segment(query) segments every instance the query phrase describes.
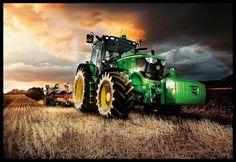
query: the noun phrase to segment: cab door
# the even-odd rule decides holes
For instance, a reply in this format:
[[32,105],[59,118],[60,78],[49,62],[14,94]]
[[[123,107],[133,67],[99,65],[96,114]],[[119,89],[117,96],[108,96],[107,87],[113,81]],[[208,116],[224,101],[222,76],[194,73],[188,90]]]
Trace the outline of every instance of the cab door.
[[102,54],[102,42],[100,41],[95,44],[94,45],[92,48],[92,51],[91,60],[93,63],[94,64],[98,67],[99,71],[100,72],[101,72],[101,68]]

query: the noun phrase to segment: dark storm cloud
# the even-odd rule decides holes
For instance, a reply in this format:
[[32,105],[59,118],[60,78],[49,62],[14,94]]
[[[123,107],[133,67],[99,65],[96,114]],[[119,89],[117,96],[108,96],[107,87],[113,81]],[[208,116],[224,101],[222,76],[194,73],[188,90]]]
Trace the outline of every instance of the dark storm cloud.
[[[145,30],[145,35],[143,44],[152,48],[158,53],[167,52],[166,59],[167,57],[167,65],[166,70],[171,67],[175,67],[177,71],[177,74],[183,77],[196,80],[207,80],[220,79],[232,73],[232,33],[233,29],[232,24],[233,20],[232,13],[232,4],[135,4],[129,5],[117,4],[115,5],[101,5],[97,8],[100,8],[115,12],[119,12],[123,13],[130,12],[138,13],[139,17],[139,26]],[[170,56],[175,58],[173,60],[169,60]],[[173,49],[177,52],[173,53]],[[187,51],[183,51],[184,48]],[[172,56],[169,55],[172,52]]]
[[[189,45],[195,43],[201,43],[209,46],[215,50],[230,51],[232,50],[232,5],[175,5],[171,7],[168,7],[160,14],[153,12],[145,15],[145,19],[146,29],[149,31],[146,36],[147,38],[147,43],[157,43],[159,44],[167,42],[175,42],[176,45]],[[156,23],[151,24],[152,20]]]
[[[143,45],[155,50],[156,53],[165,56],[167,60],[166,68],[175,67],[178,75],[191,79],[200,80],[220,79],[232,72],[232,4],[157,4],[153,3],[147,4],[119,4],[115,3],[105,4],[76,4],[71,4],[22,4],[15,5],[9,4],[4,6],[5,15],[4,20],[4,28],[7,27],[16,32],[9,32],[7,38],[5,34],[4,40],[7,48],[4,52],[5,78],[23,81],[27,81],[27,78],[33,78],[32,81],[37,80],[49,80],[52,78],[58,80],[66,80],[73,77],[76,64],[89,60],[91,48],[84,40],[86,34],[92,31],[99,35],[106,34],[117,35],[122,27],[130,39],[137,40],[141,37],[143,40]],[[32,45],[32,41],[21,38],[24,33],[31,35],[32,39],[37,41],[36,45]],[[22,77],[22,73],[25,73],[26,78]],[[17,31],[22,33],[17,35]]]
[[[220,79],[232,74],[232,59],[230,55],[225,54],[225,52],[216,52],[209,51],[207,47],[206,46],[202,46],[198,44],[194,44],[189,46],[184,46],[180,48],[173,49],[169,51],[162,53],[161,55],[165,57],[167,62],[166,64],[165,73],[167,73],[171,67],[175,67],[177,75],[188,79],[199,80],[209,80]],[[229,66],[224,65],[227,63]]]
[[[139,17],[139,26],[145,29],[146,33],[144,40],[145,40],[145,44],[160,44],[168,42],[173,42],[177,45],[185,46],[186,45],[190,45],[196,43],[201,43],[205,45],[209,45],[212,49],[221,51],[225,51],[232,52],[232,46],[232,5],[230,4],[118,4],[90,4],[66,5],[65,8],[77,10],[78,6],[82,7],[87,10],[96,8],[98,14],[103,11],[107,11],[111,13],[121,13],[124,15],[131,12],[134,13],[138,13]],[[95,20],[94,23],[100,22]],[[93,13],[88,13],[89,14],[95,14]]]
[[[167,64],[167,69],[171,66],[176,68],[179,75],[192,79],[199,80],[219,79],[232,73],[232,31],[233,29],[232,24],[233,20],[232,13],[232,4],[91,4],[93,5],[83,4],[83,8],[91,9],[92,8],[96,8],[98,12],[106,11],[111,13],[117,13],[121,16],[131,12],[138,15],[138,27],[144,29],[145,33],[143,40],[143,45],[152,48],[159,54],[165,52],[170,54],[172,50],[176,50],[175,55],[175,60],[171,61]],[[196,43],[197,47],[192,50],[188,50],[188,52],[183,55],[182,47],[186,47],[189,49],[193,48]],[[189,57],[191,62],[188,63],[179,61]],[[68,5],[67,7],[71,9],[77,9],[76,5],[74,6]],[[192,58],[193,55],[197,57]],[[171,57],[167,56],[165,57],[169,58]]]

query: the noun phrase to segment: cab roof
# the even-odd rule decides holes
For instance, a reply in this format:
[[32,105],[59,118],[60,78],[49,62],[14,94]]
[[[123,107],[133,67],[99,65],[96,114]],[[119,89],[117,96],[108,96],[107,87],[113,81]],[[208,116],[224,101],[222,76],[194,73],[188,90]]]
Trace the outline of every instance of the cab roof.
[[[125,37],[126,38],[122,37],[118,37],[114,36],[103,35],[101,38],[105,40],[107,40],[123,43],[128,44],[135,47],[136,47],[140,45],[134,41],[130,40]],[[98,40],[97,40],[92,44],[95,44],[100,41]]]

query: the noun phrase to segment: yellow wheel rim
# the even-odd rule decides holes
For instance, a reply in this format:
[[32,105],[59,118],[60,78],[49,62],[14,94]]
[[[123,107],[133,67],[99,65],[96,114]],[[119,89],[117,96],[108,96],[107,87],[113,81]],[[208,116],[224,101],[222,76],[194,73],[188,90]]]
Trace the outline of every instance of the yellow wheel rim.
[[79,76],[77,81],[76,88],[76,99],[78,104],[80,104],[81,103],[83,99],[84,89],[84,84],[82,76]]
[[97,98],[96,96],[97,101],[96,105],[97,105],[99,113],[104,116],[107,116],[107,118],[110,113],[111,115],[111,110],[113,107],[113,101],[115,100],[113,96],[115,91],[113,88],[114,83],[112,82],[112,78],[108,73],[104,73],[106,74],[103,74],[101,80],[99,81],[98,88],[96,92],[97,92]]
[[108,110],[110,108],[111,104],[111,95],[112,91],[111,93],[111,88],[110,84],[105,82],[102,86],[101,90],[100,101],[102,107],[106,110]]

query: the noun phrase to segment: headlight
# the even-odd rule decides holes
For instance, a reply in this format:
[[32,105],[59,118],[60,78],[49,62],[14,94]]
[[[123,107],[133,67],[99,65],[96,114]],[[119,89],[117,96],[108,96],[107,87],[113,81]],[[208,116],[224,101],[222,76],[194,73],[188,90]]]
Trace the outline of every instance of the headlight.
[[161,62],[162,67],[163,66],[165,66],[165,61],[163,59]]
[[166,88],[169,89],[175,89],[175,82],[171,80],[168,80],[166,83]]
[[157,59],[151,58],[152,57],[148,58],[145,58],[146,61],[153,64],[157,62]]

